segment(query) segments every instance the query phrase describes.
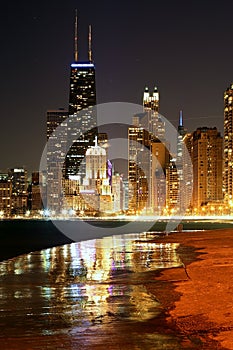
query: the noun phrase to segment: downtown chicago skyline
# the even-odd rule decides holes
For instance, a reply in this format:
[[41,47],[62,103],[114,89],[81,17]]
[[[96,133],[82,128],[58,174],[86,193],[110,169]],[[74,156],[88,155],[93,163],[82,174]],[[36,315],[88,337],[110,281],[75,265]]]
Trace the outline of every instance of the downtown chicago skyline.
[[[216,126],[223,134],[223,93],[230,84],[233,72],[231,66],[226,64],[223,53],[231,40],[232,32],[230,15],[233,4],[229,2],[226,6],[208,1],[172,2],[153,2],[144,7],[136,1],[132,6],[128,3],[89,2],[89,11],[84,4],[71,0],[68,4],[62,0],[55,7],[51,4],[25,2],[21,4],[14,1],[8,4],[4,4],[2,9],[3,19],[0,25],[3,36],[1,61],[2,121],[0,142],[1,148],[5,148],[8,140],[6,131],[11,130],[12,143],[7,146],[7,154],[2,154],[1,169],[11,168],[13,164],[22,164],[31,171],[37,170],[42,151],[46,140],[46,110],[62,108],[67,108],[69,89],[69,67],[73,54],[73,11],[78,5],[80,28],[80,59],[85,61],[88,48],[88,23],[93,25],[93,47],[96,69],[97,103],[120,101],[141,104],[144,86],[148,85],[151,90],[157,84],[161,94],[160,113],[176,125],[180,108],[184,111],[185,125],[190,131],[200,126]],[[228,54],[231,55],[231,47],[228,47]]]
[[[47,137],[49,137],[56,126],[69,115],[78,118],[78,113],[84,108],[93,107],[96,103],[96,94],[95,71],[92,56],[92,47],[91,28],[89,25],[88,46],[88,61],[80,61],[78,55],[78,18],[76,13],[75,19],[74,52],[74,61],[71,65],[69,107],[67,112],[62,110],[58,111],[49,111],[47,115],[48,120],[47,129]],[[156,149],[154,156],[159,156],[161,162],[161,156],[158,152],[158,142],[164,142],[167,151],[164,153],[160,145],[160,150],[164,155],[169,149],[169,145],[166,144],[163,132],[163,123],[159,116],[159,93],[156,87],[151,98],[147,87],[143,95],[144,116],[140,117],[134,116],[131,130],[128,135],[129,142],[131,137],[129,134],[140,127],[140,134],[143,128],[149,132],[148,140],[141,140],[141,135],[139,142],[153,153],[153,149]],[[96,123],[93,111],[87,109],[87,112],[82,113],[81,123],[77,124],[79,128],[71,131],[71,135],[76,141],[71,147],[66,156],[64,171],[63,175],[65,179],[69,180],[71,176],[78,175],[78,170],[80,163],[80,156],[82,161],[88,147],[94,146],[94,140],[97,135]],[[149,166],[145,182],[145,185],[142,184],[132,190],[136,193],[141,193],[144,198],[144,206],[147,200],[150,201],[146,205],[148,210],[150,207],[150,213],[163,213],[155,210],[154,205],[160,201],[164,202],[163,207],[171,210],[173,206],[170,207],[164,203],[169,203],[170,199],[167,197],[169,184],[163,183],[168,181],[170,172],[169,167],[173,165],[169,163],[178,155],[166,156],[166,160],[162,160],[163,166],[163,174],[165,178],[161,183],[154,183],[153,175],[148,175],[158,170],[151,160],[143,155],[145,166]],[[211,180],[206,181],[218,182],[219,191],[217,197],[210,193],[210,186],[200,192],[208,194],[197,199],[198,206],[202,206],[210,202],[222,200],[222,187],[219,174],[222,174],[222,166],[218,165],[217,177],[212,174]],[[130,169],[133,167],[129,165],[129,186],[132,181],[140,182],[143,177],[139,174],[130,175]],[[206,128],[199,128],[191,137],[195,140],[195,136],[198,132],[210,134],[212,129]],[[222,152],[221,140],[217,145],[218,153],[217,151],[218,164],[222,162],[221,156]],[[51,178],[51,183],[53,183],[54,173],[53,165],[48,173]],[[228,172],[224,170],[224,189],[226,193],[227,176]],[[163,198],[158,199],[155,194],[155,186],[157,191],[163,192]],[[86,174],[85,165],[84,161],[81,177],[81,182]],[[56,148],[49,151],[49,160],[53,163],[53,152]],[[69,118],[66,126],[65,137],[69,136]],[[135,208],[131,208],[131,213],[137,213],[136,208],[140,199],[136,199],[137,203]],[[134,162],[139,160],[137,150],[134,156]],[[200,187],[194,181],[194,195],[195,193],[195,187]],[[129,143],[129,163],[130,159],[131,147]],[[180,119],[179,128],[184,129]],[[225,154],[226,152],[226,140],[229,136],[225,136]],[[232,195],[229,191],[229,196],[228,200],[231,200]],[[147,118],[149,123],[148,126],[144,123]],[[81,134],[81,139],[77,140],[78,134]],[[138,206],[140,213],[143,207]],[[183,137],[185,133],[181,134],[180,129],[179,134]],[[194,142],[192,147],[195,154]],[[194,157],[190,155],[194,164]],[[228,160],[228,167],[232,163]],[[213,144],[207,147],[214,148]],[[175,199],[177,194],[172,195]],[[200,175],[206,177],[205,173]],[[216,134],[220,136],[218,130]],[[158,137],[158,141],[153,139]],[[157,143],[157,147],[152,145]],[[79,186],[83,186],[80,181]],[[194,166],[195,170],[199,168]],[[212,167],[211,161],[209,166]],[[156,197],[152,199],[150,196]]]

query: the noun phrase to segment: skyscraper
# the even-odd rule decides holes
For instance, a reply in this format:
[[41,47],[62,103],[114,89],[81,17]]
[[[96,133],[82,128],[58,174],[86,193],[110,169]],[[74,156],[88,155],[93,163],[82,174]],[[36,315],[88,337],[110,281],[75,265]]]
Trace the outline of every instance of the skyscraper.
[[222,177],[222,165],[223,161],[222,156],[222,145],[223,141],[221,136],[216,127],[212,128],[202,127],[196,130],[193,134],[192,143],[193,143],[192,150],[193,172],[193,207],[196,212],[200,211],[201,207],[205,206],[211,203],[222,200],[222,186],[223,182]]
[[224,93],[224,197],[226,201],[226,204],[232,203],[233,197],[233,84],[231,84]]
[[38,172],[32,172],[32,175],[30,183],[28,189],[28,208],[31,212],[32,214],[36,214],[43,209],[41,194],[40,189],[40,173]]
[[149,90],[146,86],[143,96],[143,101],[144,113],[134,116],[132,120],[133,126],[128,128],[128,140],[129,144],[128,148],[129,152],[128,176],[129,180],[129,210],[133,212],[136,211],[137,213],[143,211],[147,213],[157,213],[161,211],[162,203],[165,203],[165,172],[167,157],[167,152],[165,142],[165,125],[159,113],[159,93],[156,86],[152,94],[149,93]]
[[138,126],[128,127],[128,169],[129,191],[129,210],[133,213],[139,213],[143,210],[148,209],[150,206],[149,198],[150,184],[150,152],[148,148],[148,132],[142,127]]
[[143,127],[147,130],[154,136],[158,138],[160,140],[164,140],[165,136],[165,125],[160,115],[159,114],[159,107],[160,105],[159,92],[157,88],[155,86],[152,94],[149,93],[149,90],[147,86],[144,91],[143,98],[143,105],[145,113],[144,117],[141,121]]
[[179,177],[176,165],[176,159],[171,158],[168,165],[167,164],[166,175],[166,207],[169,212],[174,214],[179,212],[180,207],[179,202],[179,193],[180,189],[179,182]]
[[92,57],[92,39],[91,26],[89,26],[89,31],[88,42],[89,46],[88,53],[88,61],[80,61],[78,53],[78,21],[77,12],[76,10],[75,23],[75,38],[74,61],[71,65],[70,78],[69,109],[69,116],[67,130],[68,142],[72,141],[66,157],[65,172],[65,177],[69,179],[69,175],[75,175],[79,174],[82,178],[85,176],[85,154],[88,147],[94,145],[94,139],[97,134],[95,109],[92,107],[96,105],[96,93],[95,72],[95,68]]
[[43,202],[44,206],[52,212],[56,213],[60,213],[62,206],[62,195],[63,191],[62,189],[63,167],[63,161],[65,157],[66,150],[67,136],[67,124],[66,120],[68,116],[68,111],[61,108],[57,110],[51,110],[47,111],[47,141],[50,140],[47,144],[47,191],[46,202],[43,194]]
[[[190,197],[189,193],[186,193],[189,184],[189,180],[186,175],[188,174],[185,171],[185,163],[189,154],[186,147],[185,148],[184,138],[186,131],[183,124],[183,112],[184,111],[180,110],[179,119],[177,139],[177,147],[176,164],[178,179],[178,195],[177,210],[178,210],[180,214],[184,212],[188,206],[188,201],[186,200],[190,199]],[[192,162],[188,162],[190,166]]]
[[9,170],[9,178],[12,184],[12,211],[11,213],[15,215],[21,215],[26,213],[28,201],[28,196],[27,189],[28,185],[27,170],[23,168],[14,168]]
[[83,181],[83,185],[80,191],[85,203],[86,208],[99,212],[112,212],[112,198],[111,187],[109,183],[109,179],[107,175],[107,169],[106,150],[98,145],[97,136],[95,138],[95,145],[88,148],[86,152],[86,175]]

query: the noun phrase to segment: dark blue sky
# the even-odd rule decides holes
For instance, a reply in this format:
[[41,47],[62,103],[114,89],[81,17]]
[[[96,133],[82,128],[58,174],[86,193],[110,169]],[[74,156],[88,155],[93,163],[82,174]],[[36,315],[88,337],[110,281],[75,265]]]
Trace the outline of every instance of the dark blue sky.
[[69,83],[69,66],[73,59],[73,35],[74,11],[77,7],[79,14],[79,43],[80,59],[87,59],[87,34],[89,22],[93,27],[93,48],[96,67],[97,93],[98,103],[117,101],[141,103],[144,86],[147,85],[152,89],[155,84],[159,87],[161,101],[160,113],[177,125],[180,108],[184,110],[185,126],[191,131],[200,126],[217,126],[222,132],[223,118],[223,92],[233,80],[233,28],[232,23],[233,1],[202,1],[164,0],[140,2],[130,1],[47,1],[25,1],[18,2],[14,0],[1,6],[1,73],[1,125],[0,144],[1,148],[0,169],[24,165],[31,170],[38,168],[41,153],[46,140],[46,110],[67,107]]

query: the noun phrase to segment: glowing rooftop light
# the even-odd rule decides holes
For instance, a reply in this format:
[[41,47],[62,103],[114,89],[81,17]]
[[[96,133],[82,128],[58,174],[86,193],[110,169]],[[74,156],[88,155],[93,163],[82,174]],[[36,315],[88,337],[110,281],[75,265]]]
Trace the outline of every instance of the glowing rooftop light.
[[44,216],[50,216],[50,211],[47,209],[45,209],[44,212]]
[[94,68],[94,64],[92,63],[72,63],[71,66],[73,68],[78,68],[82,67],[87,68]]

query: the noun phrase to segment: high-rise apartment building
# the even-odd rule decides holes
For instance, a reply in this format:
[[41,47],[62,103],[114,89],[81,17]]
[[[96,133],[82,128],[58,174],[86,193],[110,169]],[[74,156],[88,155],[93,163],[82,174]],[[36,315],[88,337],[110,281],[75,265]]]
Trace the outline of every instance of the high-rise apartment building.
[[113,198],[113,212],[118,213],[123,211],[124,207],[124,188],[122,176],[118,173],[114,173],[112,176],[112,181],[111,186]]
[[179,213],[180,206],[179,203],[179,199],[180,185],[178,171],[176,165],[176,159],[170,159],[166,169],[166,210],[167,208],[169,214],[175,214]]
[[145,210],[150,207],[149,195],[150,187],[150,162],[151,156],[148,143],[148,132],[142,127],[138,127],[128,127],[128,169],[129,191],[129,196],[128,201],[129,209],[131,213],[139,213],[143,210]]
[[193,146],[193,133],[186,133],[183,138],[183,150],[184,150],[182,155],[183,165],[183,172],[184,184],[182,189],[183,207],[184,208],[186,209],[186,213],[190,213],[191,211],[192,200],[193,192],[193,166],[192,162]]
[[143,211],[149,214],[161,212],[163,202],[165,205],[165,195],[166,189],[165,176],[165,172],[167,157],[167,152],[165,142],[165,125],[159,113],[159,93],[156,87],[151,95],[146,87],[143,96],[143,101],[144,113],[134,116],[132,120],[132,126],[128,130],[128,136],[129,164],[128,168],[129,190],[129,210],[132,212],[139,212]]
[[168,149],[163,142],[161,142],[158,138],[151,143],[151,152],[152,156],[151,165],[151,179],[152,183],[151,190],[152,191],[151,198],[151,204],[153,207],[153,212],[158,215],[162,214],[164,208],[166,204],[166,171],[167,165],[169,161],[169,153]]
[[67,125],[68,111],[61,108],[57,110],[51,110],[47,111],[47,140],[50,140],[47,144],[47,192],[46,201],[43,194],[43,201],[46,206],[48,210],[54,213],[60,213],[62,206],[62,195],[63,191],[62,186],[62,180],[64,173],[64,167],[63,163],[65,158],[66,153],[67,135]]
[[43,208],[42,197],[41,199],[40,185],[41,181],[40,180],[40,176],[39,172],[32,172],[32,176],[31,181],[29,188],[29,203],[28,208],[31,212],[33,214],[38,214]]
[[231,84],[224,93],[224,174],[224,196],[226,203],[232,205],[233,195],[233,84]]
[[176,162],[176,166],[178,177],[178,185],[179,189],[178,192],[178,196],[177,211],[181,214],[185,213],[186,209],[190,207],[191,196],[192,192],[192,177],[188,176],[186,169],[188,167],[192,176],[192,165],[190,156],[184,141],[186,133],[183,122],[183,112],[181,109],[179,116],[179,122],[177,132],[177,149]]
[[27,170],[24,168],[14,168],[9,170],[9,178],[12,184],[12,195],[11,200],[12,208],[11,213],[15,215],[21,215],[25,214],[28,207],[28,191],[27,193],[28,185]]
[[148,130],[150,134],[162,141],[164,141],[165,137],[165,124],[161,117],[159,113],[159,107],[160,105],[159,92],[156,86],[152,94],[150,94],[148,87],[146,87],[144,91],[143,98],[144,116],[141,120],[141,126]]
[[69,107],[69,116],[67,128],[68,134],[67,132],[68,142],[70,145],[69,150],[66,156],[65,177],[67,178],[71,175],[79,175],[83,178],[85,175],[85,155],[88,147],[94,145],[94,140],[97,135],[97,131],[96,112],[94,107],[96,104],[96,93],[95,72],[95,68],[92,57],[91,34],[91,26],[89,26],[89,36],[88,41],[89,45],[88,56],[88,61],[80,61],[78,54],[78,18],[76,12],[75,21],[75,40],[74,61],[71,65],[70,80]]
[[[179,214],[183,215],[188,207],[189,207],[190,195],[186,190],[189,183],[185,169],[188,167],[192,175],[191,160],[187,149],[184,140],[186,132],[183,123],[183,113],[184,112],[180,111],[179,118],[179,122],[177,132],[177,145],[176,154],[170,155],[170,160],[167,165],[166,174],[166,186],[167,190],[166,197],[166,208],[168,212]],[[189,188],[190,191],[190,185]]]
[[0,174],[0,216],[3,216],[8,217],[11,215],[12,207],[12,183],[8,174]]
[[201,212],[202,207],[207,205],[209,203],[214,203],[217,201],[221,201],[223,197],[222,189],[223,183],[222,173],[223,167],[223,140],[216,127],[212,128],[202,127],[193,132],[192,138],[192,151],[193,173],[193,195],[192,204],[194,212]]

